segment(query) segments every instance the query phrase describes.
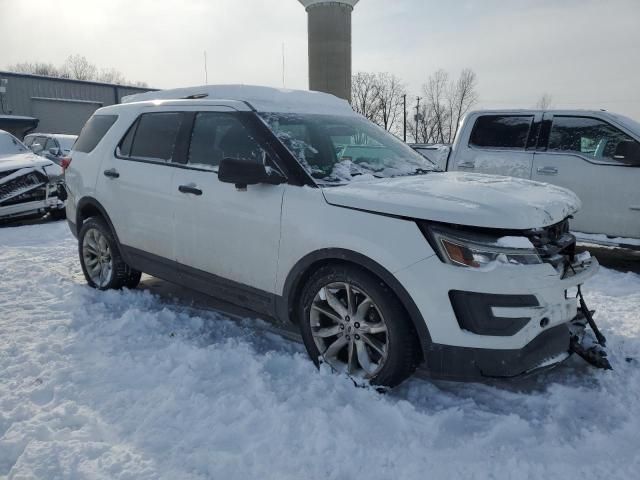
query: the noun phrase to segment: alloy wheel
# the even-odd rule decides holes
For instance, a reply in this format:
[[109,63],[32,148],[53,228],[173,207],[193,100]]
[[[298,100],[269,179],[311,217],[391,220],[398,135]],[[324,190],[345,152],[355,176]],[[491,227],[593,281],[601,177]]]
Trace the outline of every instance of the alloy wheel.
[[385,321],[378,307],[366,292],[346,282],[327,284],[317,292],[311,305],[309,318],[313,339],[325,362],[336,370],[354,376],[372,378],[384,367],[388,353],[388,333]]
[[90,228],[84,236],[82,246],[82,253],[85,266],[90,279],[100,288],[106,287],[112,279],[113,273],[113,260],[110,247],[106,237],[98,229]]

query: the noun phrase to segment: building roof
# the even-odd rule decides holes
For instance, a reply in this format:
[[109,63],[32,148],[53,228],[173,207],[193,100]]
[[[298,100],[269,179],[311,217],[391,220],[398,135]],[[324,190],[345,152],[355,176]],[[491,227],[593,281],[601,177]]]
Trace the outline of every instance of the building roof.
[[93,81],[66,78],[40,75],[16,72],[4,71],[0,71],[0,77],[17,77],[32,78],[53,81],[60,81],[74,83],[97,85],[101,86],[116,87],[124,89],[137,90],[142,92],[147,91],[154,90],[156,89],[123,84],[116,84]]
[[149,92],[126,96],[122,98],[122,103],[174,99],[234,100],[248,103],[253,109],[263,112],[297,113],[338,114],[354,114],[353,110],[347,101],[326,93],[311,91],[283,89],[260,86],[238,85],[207,85],[201,86]]

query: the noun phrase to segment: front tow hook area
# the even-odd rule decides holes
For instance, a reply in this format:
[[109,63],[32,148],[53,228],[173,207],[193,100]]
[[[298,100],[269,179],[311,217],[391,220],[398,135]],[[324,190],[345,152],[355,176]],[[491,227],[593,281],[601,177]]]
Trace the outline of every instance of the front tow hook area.
[[[579,307],[577,316],[571,323],[571,329],[570,352],[578,355],[591,365],[595,367],[607,370],[612,370],[612,367],[607,357],[607,353],[605,349],[606,339],[597,326],[593,318],[594,311],[588,309],[583,297],[580,287],[578,287]],[[586,330],[587,325],[592,328],[590,332]]]

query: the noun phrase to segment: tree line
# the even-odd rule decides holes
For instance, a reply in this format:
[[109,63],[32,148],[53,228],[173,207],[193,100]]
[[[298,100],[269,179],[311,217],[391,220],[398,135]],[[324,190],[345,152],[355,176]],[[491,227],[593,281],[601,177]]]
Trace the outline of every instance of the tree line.
[[458,78],[452,79],[446,71],[440,70],[431,75],[423,85],[419,96],[409,98],[405,84],[397,76],[387,73],[375,73],[359,72],[352,76],[352,106],[354,110],[399,137],[404,137],[405,121],[405,105],[407,110],[406,131],[407,138],[419,143],[451,143],[456,134],[459,122],[478,100],[476,74],[470,69],[464,69]]
[[67,56],[67,58],[62,65],[57,66],[52,63],[40,62],[23,62],[10,65],[6,68],[11,72],[31,74],[59,78],[101,82],[121,85],[141,87],[146,88],[148,84],[142,81],[131,81],[126,78],[123,73],[114,68],[99,68],[85,57],[78,54]]

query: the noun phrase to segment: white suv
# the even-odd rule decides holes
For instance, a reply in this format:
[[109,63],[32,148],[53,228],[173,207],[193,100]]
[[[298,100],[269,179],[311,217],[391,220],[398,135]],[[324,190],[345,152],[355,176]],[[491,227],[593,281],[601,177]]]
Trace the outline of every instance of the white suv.
[[584,308],[566,291],[584,282],[598,267],[595,259],[574,256],[574,239],[568,230],[568,219],[579,207],[577,196],[561,188],[519,179],[474,174],[433,172],[431,164],[403,143],[354,112],[348,103],[327,94],[242,86],[211,86],[141,94],[126,99],[127,103],[99,109],[86,124],[72,152],[72,160],[65,174],[69,193],[67,214],[71,229],[78,238],[80,259],[87,283],[99,289],[136,287],[142,272],[182,284],[273,318],[283,328],[299,328],[311,359],[378,385],[394,386],[409,376],[418,366],[433,376],[456,379],[515,376],[565,360],[584,325]]

